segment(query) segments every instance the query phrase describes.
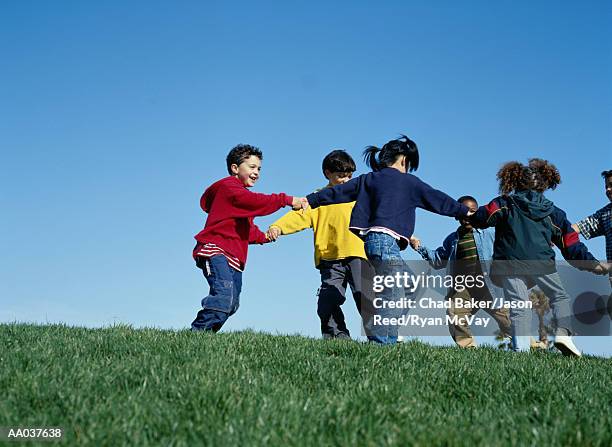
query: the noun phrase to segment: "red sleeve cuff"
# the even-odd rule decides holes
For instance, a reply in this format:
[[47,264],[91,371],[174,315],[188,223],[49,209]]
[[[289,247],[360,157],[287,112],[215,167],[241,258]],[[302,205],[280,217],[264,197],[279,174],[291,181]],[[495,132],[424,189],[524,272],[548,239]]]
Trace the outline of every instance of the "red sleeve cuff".
[[285,205],[286,206],[292,206],[293,202],[293,196],[286,196]]
[[493,214],[500,209],[500,208],[496,201],[494,200],[489,203],[489,204],[485,206],[485,208],[487,212],[487,217],[491,216]]

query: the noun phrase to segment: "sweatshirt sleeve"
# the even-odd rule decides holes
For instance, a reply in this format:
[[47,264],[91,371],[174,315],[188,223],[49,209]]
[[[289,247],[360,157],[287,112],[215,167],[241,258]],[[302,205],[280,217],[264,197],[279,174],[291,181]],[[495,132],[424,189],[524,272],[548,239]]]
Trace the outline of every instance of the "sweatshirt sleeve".
[[228,190],[229,200],[232,206],[232,217],[252,217],[269,215],[281,208],[292,204],[293,198],[283,193],[277,194],[268,194],[254,193],[239,185]]
[[553,224],[559,231],[552,241],[560,250],[564,258],[568,261],[589,261],[591,262],[573,264],[573,266],[581,270],[590,270],[596,266],[598,262],[594,256],[589,252],[587,248],[579,239],[579,234],[573,229],[571,224],[568,220],[564,211],[556,207],[550,216]]
[[435,189],[419,179],[420,203],[417,204],[418,207],[437,214],[454,217],[462,217],[466,216],[469,210],[465,205],[461,204],[454,199],[443,192]]
[[286,235],[296,233],[308,228],[312,228],[313,225],[312,218],[313,209],[309,208],[301,212],[297,211],[290,211],[272,224],[270,226],[278,227],[281,231],[281,234]]
[[425,260],[429,263],[431,267],[437,270],[441,269],[447,266],[449,260],[452,247],[453,239],[453,233],[444,240],[443,245],[434,250],[429,249],[424,246],[419,247],[417,251],[421,256]]
[[470,220],[476,228],[485,228],[497,226],[497,223],[507,218],[507,214],[508,210],[501,197],[497,197],[487,204],[487,205],[479,207],[475,214],[471,216]]
[[270,242],[267,237],[265,233],[263,233],[251,220],[251,225],[249,231],[249,244],[262,244]]
[[307,199],[311,208],[316,208],[327,205],[352,202],[356,200],[359,192],[360,183],[363,176],[359,176],[343,184],[337,185],[333,187],[325,188],[317,192],[308,195]]

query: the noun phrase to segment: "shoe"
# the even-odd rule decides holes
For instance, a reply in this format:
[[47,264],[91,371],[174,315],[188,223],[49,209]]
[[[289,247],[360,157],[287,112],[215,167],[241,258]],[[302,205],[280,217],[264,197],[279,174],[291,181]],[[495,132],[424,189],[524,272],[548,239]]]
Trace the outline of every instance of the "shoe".
[[349,334],[345,332],[339,332],[335,337],[336,339],[347,340],[351,340],[351,338]]
[[571,356],[580,357],[581,353],[579,349],[575,346],[571,337],[572,336],[564,335],[558,335],[555,337],[554,346],[559,349],[564,356]]

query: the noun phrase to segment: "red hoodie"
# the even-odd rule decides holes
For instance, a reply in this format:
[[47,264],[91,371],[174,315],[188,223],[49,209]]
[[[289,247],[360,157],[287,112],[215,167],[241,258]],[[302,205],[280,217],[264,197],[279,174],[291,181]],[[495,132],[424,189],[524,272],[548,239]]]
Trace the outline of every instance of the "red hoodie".
[[237,257],[243,269],[247,259],[248,244],[262,244],[268,242],[265,234],[253,222],[254,217],[268,215],[285,206],[291,206],[294,198],[283,193],[269,195],[250,192],[239,179],[233,176],[229,176],[216,182],[206,189],[200,200],[200,206],[208,215],[204,229],[194,237],[199,243],[194,252],[196,252],[200,244],[213,243],[230,255]]

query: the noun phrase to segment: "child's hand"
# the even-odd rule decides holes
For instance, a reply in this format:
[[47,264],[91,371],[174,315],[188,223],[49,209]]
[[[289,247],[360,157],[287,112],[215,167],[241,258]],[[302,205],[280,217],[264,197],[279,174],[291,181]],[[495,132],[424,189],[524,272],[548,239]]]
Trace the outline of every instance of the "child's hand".
[[608,263],[604,263],[600,262],[593,270],[593,273],[599,275],[605,275],[611,272],[612,270],[612,264]]
[[304,210],[308,208],[309,204],[306,198],[304,197],[293,197],[292,207],[294,211],[300,210]]
[[267,230],[266,235],[269,241],[276,241],[279,237],[281,235],[281,231],[279,227],[272,226]]
[[410,244],[410,245],[414,250],[418,250],[419,246],[420,248],[421,243],[420,239],[414,236],[411,236],[409,240]]

